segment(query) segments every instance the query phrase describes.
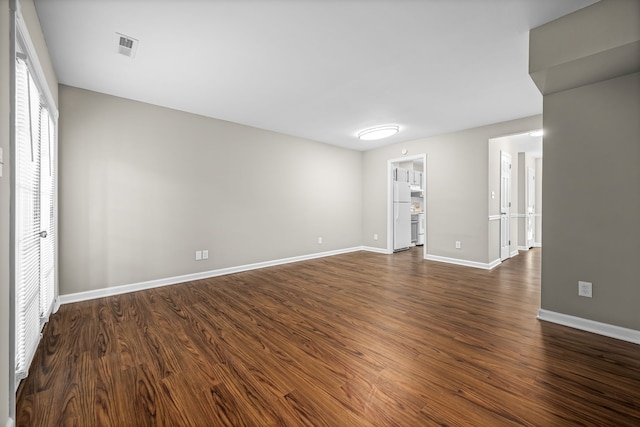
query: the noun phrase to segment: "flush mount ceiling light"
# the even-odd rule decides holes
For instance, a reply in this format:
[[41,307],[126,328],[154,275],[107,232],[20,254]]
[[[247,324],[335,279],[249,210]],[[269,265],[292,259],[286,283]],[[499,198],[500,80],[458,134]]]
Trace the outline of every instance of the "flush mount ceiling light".
[[533,131],[529,133],[529,136],[534,137],[539,137],[543,135],[543,130],[541,129],[539,130]]
[[360,131],[357,135],[360,140],[369,141],[377,140],[389,137],[399,132],[399,125],[384,125],[370,128]]

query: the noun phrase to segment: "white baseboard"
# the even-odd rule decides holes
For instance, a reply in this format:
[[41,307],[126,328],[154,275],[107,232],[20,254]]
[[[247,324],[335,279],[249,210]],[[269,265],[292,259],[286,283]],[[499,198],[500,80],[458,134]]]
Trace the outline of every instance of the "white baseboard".
[[361,249],[365,251],[373,252],[381,254],[390,254],[394,252],[392,250],[391,252],[386,249],[380,248],[371,247],[367,246],[363,246]]
[[501,264],[502,263],[501,259],[497,258],[499,259],[497,259],[493,261],[488,264],[489,268],[488,268],[489,270],[494,268]]
[[541,243],[534,242],[532,246],[531,247],[523,246],[518,246],[518,250],[521,251],[527,251],[533,248],[541,248]]
[[7,427],[14,427],[15,423],[14,425],[14,420],[12,418],[8,418],[8,419],[5,425]]
[[510,258],[517,256],[519,253],[519,251],[517,250],[514,251],[510,253]]
[[273,266],[314,259],[364,250],[363,246],[324,252],[293,257],[244,265],[178,276],[118,286],[62,295],[59,296],[59,304],[66,304],[132,292],[191,281],[198,280],[230,274]]
[[640,345],[640,331],[617,326],[556,312],[540,309],[537,316],[538,319],[578,329],[617,339],[626,341]]
[[[252,270],[273,266],[320,258],[330,256],[349,253],[363,250],[387,255],[393,253],[385,249],[364,246],[324,252],[269,261],[226,268],[154,280],[99,289],[69,294],[60,295],[55,302],[54,313],[60,305],[89,300],[170,285]],[[497,259],[489,263],[484,263],[432,255],[427,255],[425,259],[429,260],[482,269],[491,270],[500,264],[501,260]]]
[[490,263],[484,263],[453,258],[445,257],[434,255],[430,255],[428,254],[425,259],[433,261],[448,263],[458,265],[471,267],[489,270],[495,267],[502,262],[499,260],[495,260]]

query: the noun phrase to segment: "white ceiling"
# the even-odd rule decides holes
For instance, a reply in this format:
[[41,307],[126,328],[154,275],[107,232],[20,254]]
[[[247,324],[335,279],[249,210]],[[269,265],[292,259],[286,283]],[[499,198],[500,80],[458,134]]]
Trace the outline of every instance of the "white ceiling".
[[[542,113],[542,97],[528,75],[528,30],[595,2],[589,0],[156,0],[34,0],[59,82],[68,85],[360,150]],[[400,134],[378,142],[360,142],[355,134],[366,127],[390,123],[400,124]],[[140,40],[135,60],[117,54],[116,31]]]

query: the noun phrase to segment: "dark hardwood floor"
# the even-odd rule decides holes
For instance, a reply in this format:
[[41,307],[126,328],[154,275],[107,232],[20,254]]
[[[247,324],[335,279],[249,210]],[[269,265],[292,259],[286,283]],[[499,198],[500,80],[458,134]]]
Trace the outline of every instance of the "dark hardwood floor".
[[491,271],[486,271],[421,260],[421,248],[393,255],[358,252],[253,271],[62,306],[47,325],[28,377],[18,389],[17,426],[218,426],[320,425],[325,426],[407,426],[430,425],[471,426],[529,425],[542,426],[640,426],[640,346],[536,320],[540,297],[540,249],[524,252]]

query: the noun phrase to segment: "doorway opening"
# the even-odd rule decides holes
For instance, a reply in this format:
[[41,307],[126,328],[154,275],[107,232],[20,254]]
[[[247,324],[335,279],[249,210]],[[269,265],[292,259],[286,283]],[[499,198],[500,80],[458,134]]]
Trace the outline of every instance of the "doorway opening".
[[427,203],[426,154],[418,154],[418,155],[389,160],[387,170],[388,193],[387,198],[387,252],[392,253],[416,247],[422,247],[422,256],[426,259],[428,243],[428,207]]
[[488,206],[489,232],[489,253],[491,264],[495,265],[533,247],[541,247],[542,241],[542,134],[531,131],[512,135],[489,139],[489,164],[488,175],[489,202]]

